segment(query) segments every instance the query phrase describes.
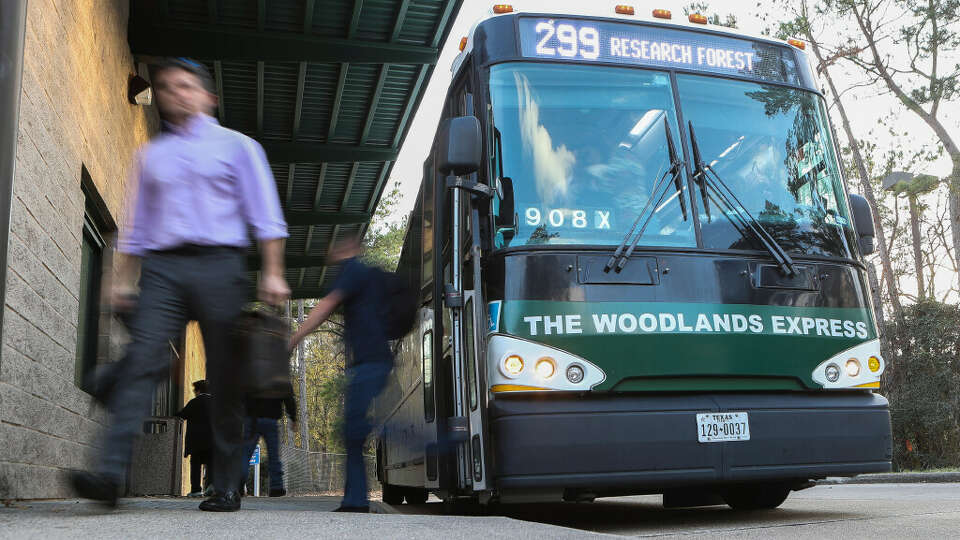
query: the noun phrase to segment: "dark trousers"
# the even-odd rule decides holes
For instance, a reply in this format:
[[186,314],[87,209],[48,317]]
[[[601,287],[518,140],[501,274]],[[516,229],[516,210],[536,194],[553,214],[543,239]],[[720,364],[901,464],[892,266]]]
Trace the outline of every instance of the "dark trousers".
[[105,438],[101,469],[102,473],[122,485],[126,470],[130,462],[132,445],[152,404],[154,390],[159,382],[170,376],[170,341],[180,335],[189,320],[197,320],[204,338],[207,378],[213,398],[212,405],[213,457],[214,486],[219,491],[236,488],[240,481],[238,475],[243,458],[242,441],[243,403],[233,376],[236,372],[235,357],[232,350],[232,328],[246,300],[245,255],[238,249],[210,247],[151,253],[142,258],[139,303],[130,323],[131,341],[119,373],[119,381],[107,400],[112,422]]
[[243,479],[247,478],[246,474],[249,469],[249,461],[253,454],[258,440],[262,437],[267,445],[269,484],[271,490],[281,489],[284,487],[283,480],[283,471],[280,454],[278,427],[278,420],[271,418],[257,418],[247,417],[244,426],[244,435],[247,442],[244,449],[244,456]]
[[204,488],[202,480],[203,476],[202,466],[206,466],[208,479],[212,478],[211,472],[212,470],[212,460],[209,452],[204,452],[200,453],[194,452],[190,456],[190,470],[191,492],[202,492]]
[[367,418],[367,412],[371,403],[383,388],[392,367],[389,362],[370,362],[353,366],[347,370],[348,381],[346,390],[344,435],[347,453],[345,490],[342,505],[352,507],[361,507],[368,506],[367,478],[363,455],[363,445],[372,428]]

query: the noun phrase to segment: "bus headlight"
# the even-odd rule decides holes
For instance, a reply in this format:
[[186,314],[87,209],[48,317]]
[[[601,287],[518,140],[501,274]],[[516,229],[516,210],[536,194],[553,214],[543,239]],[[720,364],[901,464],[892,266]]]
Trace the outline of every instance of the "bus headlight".
[[542,357],[536,362],[535,369],[537,375],[543,379],[549,379],[553,377],[556,371],[556,368],[553,359],[549,357]]
[[489,335],[487,343],[487,372],[490,391],[496,394],[506,392],[534,392],[555,391],[584,392],[590,390],[603,382],[606,376],[603,370],[591,361],[561,349],[544,344],[510,335],[496,333]]
[[827,380],[831,382],[835,382],[839,379],[840,373],[839,367],[834,364],[829,364],[825,369],[824,373]]
[[845,367],[846,373],[849,377],[857,377],[860,373],[861,367],[859,361],[855,358],[850,358],[846,363]]
[[523,370],[524,364],[522,357],[516,354],[512,354],[504,357],[500,367],[503,374],[510,378],[517,378]]
[[885,362],[880,352],[880,344],[879,339],[872,339],[838,352],[822,360],[813,370],[811,377],[814,383],[818,384],[824,389],[879,389],[879,381],[885,367]]

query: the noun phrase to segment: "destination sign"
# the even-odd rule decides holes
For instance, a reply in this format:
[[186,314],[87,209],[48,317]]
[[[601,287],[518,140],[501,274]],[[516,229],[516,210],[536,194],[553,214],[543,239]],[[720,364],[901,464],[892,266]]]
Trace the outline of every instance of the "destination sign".
[[522,56],[593,62],[602,62],[688,69],[726,75],[735,75],[764,81],[795,84],[801,84],[795,57],[790,49],[766,43],[730,37],[705,34],[700,32],[612,22],[546,18],[523,18],[519,20],[521,49]]

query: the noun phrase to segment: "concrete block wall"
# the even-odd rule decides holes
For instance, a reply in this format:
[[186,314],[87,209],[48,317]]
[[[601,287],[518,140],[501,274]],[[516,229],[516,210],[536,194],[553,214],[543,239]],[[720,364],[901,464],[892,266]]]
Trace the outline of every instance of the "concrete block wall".
[[75,371],[84,199],[81,189],[81,172],[85,167],[115,222],[123,223],[124,187],[133,153],[158,128],[154,109],[130,105],[126,98],[128,76],[136,70],[127,42],[128,0],[31,0],[28,5],[23,83],[7,272],[0,374],[0,498],[46,498],[70,496],[65,470],[91,466],[107,416],[75,383]]

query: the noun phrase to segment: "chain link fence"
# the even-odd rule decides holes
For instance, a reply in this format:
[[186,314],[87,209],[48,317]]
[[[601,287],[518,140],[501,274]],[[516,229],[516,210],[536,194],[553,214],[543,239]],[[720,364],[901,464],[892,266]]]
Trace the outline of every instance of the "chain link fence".
[[[282,443],[280,452],[284,468],[284,479],[285,487],[289,495],[338,495],[343,493],[345,477],[346,454],[311,452]],[[365,456],[365,461],[369,492],[380,492],[380,485],[376,476],[376,456]]]

